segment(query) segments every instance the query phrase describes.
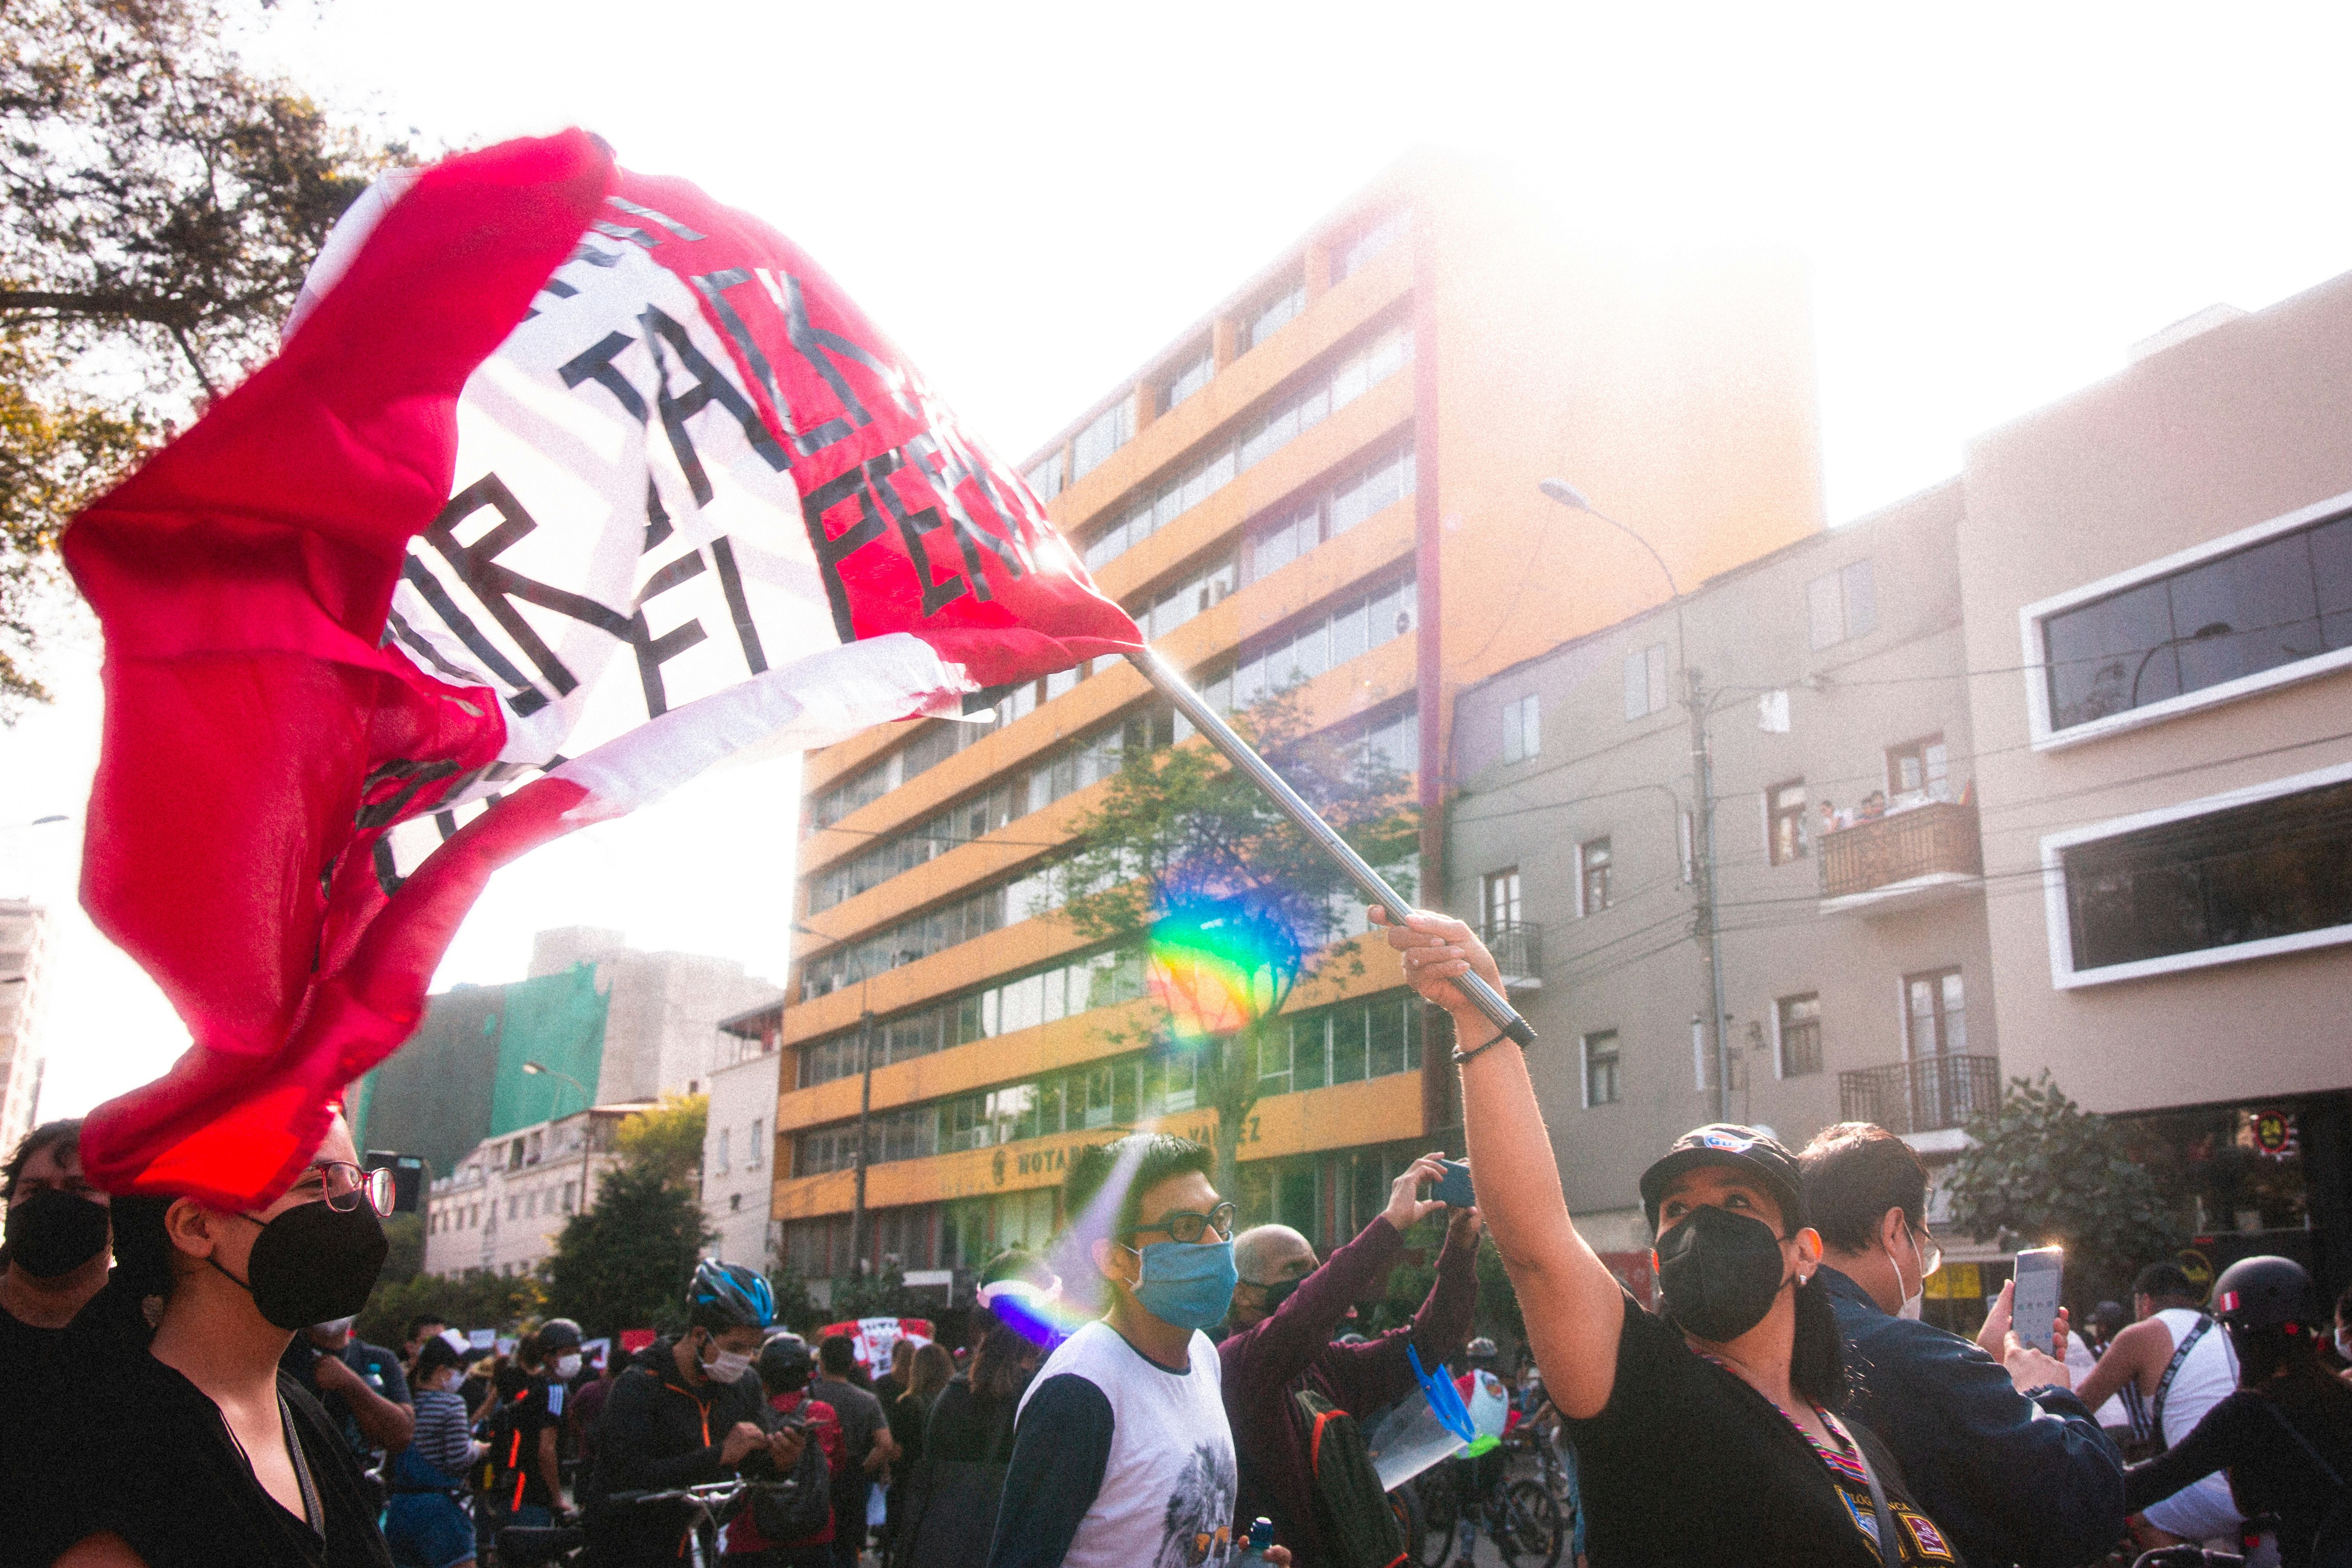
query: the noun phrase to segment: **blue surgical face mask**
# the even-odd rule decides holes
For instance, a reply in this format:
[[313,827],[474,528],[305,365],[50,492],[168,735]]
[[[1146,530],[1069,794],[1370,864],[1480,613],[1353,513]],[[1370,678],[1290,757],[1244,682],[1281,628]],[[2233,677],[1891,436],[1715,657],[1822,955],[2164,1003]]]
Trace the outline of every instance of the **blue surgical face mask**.
[[1223,1320],[1239,1280],[1230,1239],[1214,1242],[1159,1242],[1136,1249],[1139,1263],[1139,1278],[1133,1289],[1140,1304],[1153,1315],[1176,1327],[1204,1331]]

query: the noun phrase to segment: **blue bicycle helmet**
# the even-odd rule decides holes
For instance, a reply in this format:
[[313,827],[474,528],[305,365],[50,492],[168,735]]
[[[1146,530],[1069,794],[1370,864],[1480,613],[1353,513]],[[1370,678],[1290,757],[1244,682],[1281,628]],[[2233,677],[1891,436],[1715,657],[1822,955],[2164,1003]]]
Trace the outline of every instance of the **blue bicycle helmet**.
[[763,1276],[747,1266],[706,1258],[698,1263],[689,1290],[688,1302],[690,1320],[697,1325],[720,1330],[735,1327],[766,1328],[774,1322],[775,1305],[771,1285]]

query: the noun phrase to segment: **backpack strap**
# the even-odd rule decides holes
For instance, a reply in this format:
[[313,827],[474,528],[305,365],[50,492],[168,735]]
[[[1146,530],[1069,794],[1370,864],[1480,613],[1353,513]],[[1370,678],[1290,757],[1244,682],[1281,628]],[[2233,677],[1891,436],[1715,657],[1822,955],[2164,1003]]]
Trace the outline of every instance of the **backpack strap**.
[[2198,1322],[2182,1339],[2161,1376],[2154,1396],[2149,1418],[2150,1437],[2159,1453],[2168,1449],[2168,1442],[2164,1435],[2162,1418],[2169,1388],[2186,1359],[2199,1342],[2214,1325],[2214,1319],[2200,1312]]
[[2263,1405],[2286,1431],[2321,1473],[2341,1492],[2347,1490],[2347,1482],[2310,1440],[2272,1400],[2263,1398]]

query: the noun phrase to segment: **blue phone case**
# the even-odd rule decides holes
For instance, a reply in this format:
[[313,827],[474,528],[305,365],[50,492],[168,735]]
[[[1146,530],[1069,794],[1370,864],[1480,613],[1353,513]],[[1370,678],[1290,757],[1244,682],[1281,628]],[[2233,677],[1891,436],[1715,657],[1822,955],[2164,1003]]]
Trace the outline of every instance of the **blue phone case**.
[[1465,1162],[1447,1160],[1440,1162],[1445,1166],[1446,1176],[1433,1186],[1430,1197],[1458,1209],[1475,1206],[1475,1193],[1469,1168]]

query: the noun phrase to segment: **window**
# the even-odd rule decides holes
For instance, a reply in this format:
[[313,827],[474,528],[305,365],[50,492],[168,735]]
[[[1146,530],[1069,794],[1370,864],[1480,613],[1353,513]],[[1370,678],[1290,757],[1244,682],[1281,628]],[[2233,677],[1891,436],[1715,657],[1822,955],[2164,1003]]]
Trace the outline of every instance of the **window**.
[[1503,759],[1507,764],[1521,761],[1538,755],[1540,748],[1539,704],[1537,695],[1529,694],[1504,704],[1503,712]]
[[1175,371],[1161,387],[1159,396],[1159,412],[1164,413],[1175,408],[1208,384],[1214,372],[1213,358],[1209,348],[1203,345],[1196,356]]
[[1026,471],[1024,477],[1040,502],[1049,502],[1058,495],[1063,487],[1064,469],[1062,450],[1057,449]]
[[1776,866],[1804,858],[1809,852],[1809,832],[1806,789],[1802,780],[1795,780],[1768,789],[1766,797],[1769,862]]
[[1619,1037],[1615,1030],[1584,1035],[1581,1040],[1583,1104],[1585,1109],[1618,1103],[1621,1090]]
[[1306,307],[1306,290],[1303,279],[1265,304],[1249,318],[1244,329],[1240,347],[1244,350],[1263,343],[1283,326],[1297,317]]
[[1935,735],[1891,747],[1886,752],[1887,793],[1891,803],[1907,804],[1925,800],[1948,799],[1947,750],[1942,736]]
[[2053,925],[2063,924],[2068,938],[2060,984],[2077,983],[2077,977],[2108,979],[2317,946],[2352,936],[2352,782],[2337,778],[2319,784],[2174,813],[2124,831],[2094,829],[2075,841],[2044,850],[2062,870],[2063,910],[2053,910]]
[[1135,413],[1132,396],[1123,396],[1118,402],[1097,416],[1073,439],[1071,481],[1081,479],[1130,440],[1135,433]]
[[1253,706],[1269,693],[1318,675],[1343,662],[1409,633],[1417,616],[1417,585],[1409,579],[1340,603],[1265,639],[1245,645],[1233,674],[1204,683],[1203,695],[1211,704],[1225,713]]
[[2051,730],[2059,731],[2352,646],[2352,514],[2338,514],[2046,616],[2041,621]]
[[1411,209],[1402,209],[1385,216],[1353,238],[1339,254],[1333,269],[1335,282],[1352,277],[1390,248],[1410,231]]
[[1254,582],[1314,549],[1318,544],[1346,532],[1381,509],[1415,492],[1415,455],[1408,449],[1378,458],[1368,467],[1353,474],[1319,497],[1296,504],[1250,525],[1244,580]]
[[719,1133],[716,1148],[716,1174],[728,1175],[731,1170],[730,1145],[730,1129],[721,1128]]
[[1818,994],[1807,994],[1779,998],[1776,1004],[1779,1075],[1786,1079],[1821,1071],[1821,1008]]
[[745,1166],[748,1170],[758,1170],[763,1163],[765,1148],[765,1125],[763,1118],[755,1118],[751,1124],[749,1137],[747,1141]]
[[562,1189],[562,1211],[568,1215],[575,1211],[579,1184],[575,1182],[565,1182]]
[[1517,925],[1521,918],[1521,877],[1517,866],[1488,873],[1484,878],[1483,910],[1486,934],[1489,937]]
[[1639,719],[1665,708],[1668,703],[1666,645],[1661,642],[1627,655],[1624,664],[1624,713],[1628,721]]
[[1875,628],[1874,587],[1870,559],[1865,559],[1809,582],[1807,591],[1811,647],[1818,651],[1866,634]]
[[1962,977],[1958,967],[1905,977],[1907,1014],[1907,1044],[1909,1056],[1914,1060],[1931,1056],[1965,1054],[1967,1045]]
[[1606,909],[1611,904],[1612,856],[1610,839],[1603,837],[1586,841],[1578,848],[1580,915],[1589,916]]

